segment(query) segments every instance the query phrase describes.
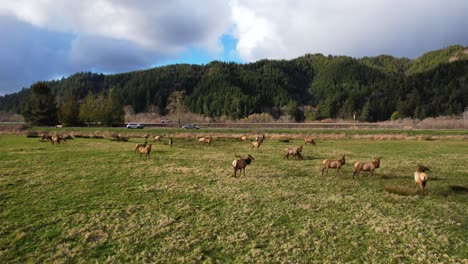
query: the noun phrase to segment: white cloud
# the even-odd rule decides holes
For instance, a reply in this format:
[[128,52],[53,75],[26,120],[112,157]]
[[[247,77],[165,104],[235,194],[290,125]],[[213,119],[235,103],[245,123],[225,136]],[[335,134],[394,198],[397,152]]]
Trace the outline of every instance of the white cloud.
[[74,1],[50,0],[16,0],[14,1],[5,1],[0,6],[0,13],[13,14],[18,19],[49,30],[64,32],[72,32],[77,35],[89,35],[133,42],[143,48],[160,52],[166,52],[170,53],[179,51],[189,45],[197,45],[208,50],[219,48],[218,38],[231,26],[229,5],[216,0],[206,0],[202,2],[194,2],[178,0],[174,1],[153,1],[149,0],[141,1],[86,0]]
[[232,8],[233,19],[236,26],[235,35],[239,40],[237,47],[238,52],[244,60],[253,61],[264,58],[279,59],[287,59],[300,56],[306,53],[318,53],[357,56],[370,56],[382,54],[415,57],[426,51],[443,47],[454,44],[467,44],[468,36],[465,32],[468,25],[468,1],[458,0],[414,0],[410,1],[402,0],[389,1],[357,0],[331,0],[327,1],[311,0],[299,0],[287,1],[273,0],[269,1],[259,0],[234,0],[230,2]]

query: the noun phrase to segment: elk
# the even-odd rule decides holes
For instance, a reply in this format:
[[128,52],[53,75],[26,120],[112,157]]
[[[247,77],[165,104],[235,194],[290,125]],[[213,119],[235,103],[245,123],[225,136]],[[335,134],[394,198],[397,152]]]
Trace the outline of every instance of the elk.
[[198,144],[204,144],[205,140],[205,137],[198,137]]
[[316,144],[314,140],[312,139],[314,138],[307,137],[304,139],[306,145],[307,144],[311,144],[315,146],[316,146]]
[[323,171],[324,173],[325,169],[328,175],[328,169],[331,168],[336,168],[338,173],[341,166],[344,165],[345,165],[345,156],[344,153],[340,160],[331,160],[327,159],[323,160],[323,164],[322,173],[323,176]]
[[212,141],[212,137],[205,137],[203,143],[204,146],[205,144],[205,143],[209,145],[210,145]]
[[265,135],[264,134],[261,136],[256,136],[255,141],[263,143],[263,142],[265,139]]
[[415,187],[415,192],[418,184],[419,185],[423,196],[425,195],[424,190],[428,179],[428,175],[424,172],[429,171],[429,168],[428,168],[423,165],[418,164],[418,170],[414,173]]
[[377,157],[376,159],[374,156],[374,161],[372,162],[356,162],[354,165],[355,170],[354,171],[353,176],[353,180],[355,175],[358,176],[359,176],[360,172],[363,171],[368,171],[370,172],[370,176],[373,176],[373,173],[375,169],[380,167],[380,161],[381,157]]
[[60,144],[60,141],[63,139],[59,136],[51,136],[50,140],[52,145],[53,144],[55,143]]
[[173,141],[172,137],[171,136],[168,141],[168,143],[172,149]]
[[247,136],[241,136],[240,140],[242,141],[246,141],[247,140]]
[[134,151],[137,152],[139,148],[144,147],[146,147],[147,143],[145,140],[145,143],[142,143],[136,144],[135,149]]
[[150,155],[152,144],[148,144],[144,146],[141,146],[137,147],[137,151],[139,152],[140,158],[141,158],[143,154],[148,158],[150,157]]
[[247,158],[244,159],[239,156],[235,156],[239,159],[234,160],[232,163],[232,164],[234,171],[234,177],[236,177],[238,175],[236,174],[238,170],[241,170],[240,174],[242,177],[242,170],[244,173],[244,177],[245,175],[245,169],[247,165],[251,164],[252,160],[255,160],[255,158],[249,154],[248,154]]
[[158,135],[154,137],[154,141],[161,141],[162,138],[163,137]]
[[264,141],[251,141],[252,146],[252,150],[253,148],[257,148],[257,150],[258,150],[260,146],[263,142]]
[[294,148],[289,147],[285,149],[285,155],[288,160],[289,158],[289,156],[297,157],[302,160],[303,158],[303,156],[301,154],[303,148],[302,144],[300,147],[292,147]]

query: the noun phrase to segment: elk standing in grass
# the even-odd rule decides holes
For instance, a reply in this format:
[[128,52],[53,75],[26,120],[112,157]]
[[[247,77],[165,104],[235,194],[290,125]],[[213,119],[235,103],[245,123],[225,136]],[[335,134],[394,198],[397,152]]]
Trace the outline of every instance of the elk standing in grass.
[[264,141],[252,141],[251,144],[252,144],[252,148],[256,148],[258,150],[261,145],[263,142]]
[[418,170],[414,173],[415,187],[415,192],[418,184],[419,185],[421,190],[423,196],[425,194],[424,191],[428,179],[428,175],[424,172],[429,171],[429,169],[423,165],[418,164]]
[[248,154],[247,158],[244,159],[238,156],[236,156],[236,157],[240,158],[233,161],[232,164],[234,171],[234,177],[236,177],[238,175],[236,174],[238,170],[241,170],[240,174],[242,175],[242,170],[244,173],[244,177],[245,175],[245,169],[247,165],[251,164],[252,160],[255,160],[255,158],[249,154]]
[[207,144],[210,145],[212,141],[212,137],[205,137],[203,143],[203,145]]
[[363,171],[368,171],[370,172],[370,176],[373,176],[373,172],[375,169],[380,167],[380,157],[374,158],[374,161],[372,162],[356,162],[354,165],[355,170],[354,171],[353,176],[353,180],[355,175],[358,176],[359,176],[360,172]]
[[302,160],[303,158],[303,156],[301,154],[303,147],[304,146],[299,146],[301,147],[289,147],[285,149],[285,156],[288,160],[290,155],[294,157],[297,157]]
[[161,141],[162,136],[157,135],[157,136],[154,137],[154,141]]
[[205,140],[205,137],[198,137],[198,144],[204,144]]
[[51,140],[50,138],[51,144],[55,144],[54,143],[60,144],[60,141],[63,139],[59,136],[51,136]]
[[323,164],[322,173],[323,176],[323,171],[324,173],[325,169],[328,175],[328,169],[331,168],[336,168],[338,173],[341,166],[344,165],[345,165],[345,155],[343,154],[342,158],[339,160],[331,160],[327,159],[323,160]]
[[246,141],[247,140],[247,136],[241,136],[240,140],[242,141]]
[[147,142],[143,143],[140,143],[135,145],[135,150],[133,151],[137,152],[139,148],[144,147],[146,147],[147,143]]
[[139,152],[140,158],[141,158],[143,154],[148,158],[150,157],[150,155],[152,144],[145,144],[145,146],[140,146],[136,148],[138,149],[135,149]]

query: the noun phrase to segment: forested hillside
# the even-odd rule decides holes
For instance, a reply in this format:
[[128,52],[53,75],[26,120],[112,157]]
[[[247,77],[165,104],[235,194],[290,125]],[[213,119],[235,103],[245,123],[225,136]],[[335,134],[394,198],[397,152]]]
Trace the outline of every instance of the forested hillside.
[[[89,73],[78,73],[64,79],[47,82],[56,98],[58,109],[66,100],[67,96],[82,102],[90,92],[94,94],[107,94],[111,88],[123,105],[132,107],[135,112],[156,111],[162,114],[166,112],[169,95],[175,91],[185,91],[184,102],[190,111],[212,117],[226,116],[232,119],[238,119],[254,113],[267,112],[277,118],[287,106],[296,105],[303,114],[296,119],[316,120],[330,117],[351,118],[354,113],[361,121],[373,121],[386,120],[397,111],[397,116],[423,118],[433,116],[459,114],[468,106],[468,48],[460,46],[452,46],[445,49],[429,52],[414,60],[383,55],[375,57],[366,57],[358,59],[344,56],[324,56],[320,54],[310,54],[291,60],[263,60],[246,64],[228,63],[215,61],[205,65],[191,65],[183,64],[166,66],[140,71],[109,75]],[[30,89],[23,89],[22,91],[0,97],[0,110],[19,113]]]

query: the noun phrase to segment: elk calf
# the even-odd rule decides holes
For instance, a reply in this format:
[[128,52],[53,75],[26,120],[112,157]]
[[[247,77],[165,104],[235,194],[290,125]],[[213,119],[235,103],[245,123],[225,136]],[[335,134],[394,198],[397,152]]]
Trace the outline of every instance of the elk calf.
[[428,179],[428,175],[425,172],[430,170],[428,168],[422,165],[418,164],[418,170],[414,173],[415,187],[415,192],[418,184],[419,185],[423,196],[425,195],[424,190]]
[[339,160],[331,160],[327,159],[323,160],[323,164],[322,173],[323,176],[323,171],[324,173],[325,169],[328,175],[328,169],[331,168],[336,168],[338,173],[341,166],[344,165],[345,165],[345,155],[343,154],[342,158]]
[[360,172],[363,171],[368,171],[370,172],[370,176],[373,176],[373,172],[375,169],[380,167],[380,157],[376,158],[375,157],[373,162],[356,162],[354,165],[355,170],[354,171],[353,176],[353,180],[355,175],[358,176],[359,176]]
[[248,153],[248,157],[244,159],[240,158],[233,161],[232,164],[234,171],[234,177],[238,176],[236,174],[238,170],[241,170],[241,173],[240,173],[242,176],[242,171],[244,172],[244,177],[245,175],[245,169],[247,165],[251,164],[252,160],[255,160],[255,158],[249,154]]

